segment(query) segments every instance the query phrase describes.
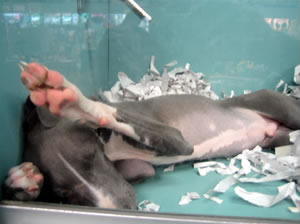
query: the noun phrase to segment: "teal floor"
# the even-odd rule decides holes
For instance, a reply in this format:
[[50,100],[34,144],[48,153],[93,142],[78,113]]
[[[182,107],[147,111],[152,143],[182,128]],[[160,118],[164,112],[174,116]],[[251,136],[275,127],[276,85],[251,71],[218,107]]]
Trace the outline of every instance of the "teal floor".
[[[203,195],[213,188],[224,177],[214,172],[209,173],[205,176],[199,176],[196,169],[193,168],[193,163],[189,162],[189,163],[180,164],[176,165],[173,172],[163,172],[164,167],[160,167],[156,168],[156,176],[134,186],[137,192],[137,201],[140,202],[143,200],[150,200],[160,205],[160,212],[192,214],[209,215],[232,216],[254,217],[296,220],[300,220],[300,213],[291,213],[288,209],[289,206],[294,206],[291,200],[286,199],[278,204],[270,208],[264,208],[249,204],[249,203],[239,198],[234,192],[234,186],[229,189],[225,194],[218,195],[219,198],[223,199],[223,204],[218,204],[210,200],[204,198]],[[281,185],[286,182],[280,181],[261,184],[238,184],[242,187],[249,191],[255,191],[267,194],[277,194],[277,186]],[[188,192],[198,192],[202,197],[198,200],[194,200],[187,205],[182,206],[178,205],[180,197]],[[226,162],[225,160],[220,159],[217,161]]]

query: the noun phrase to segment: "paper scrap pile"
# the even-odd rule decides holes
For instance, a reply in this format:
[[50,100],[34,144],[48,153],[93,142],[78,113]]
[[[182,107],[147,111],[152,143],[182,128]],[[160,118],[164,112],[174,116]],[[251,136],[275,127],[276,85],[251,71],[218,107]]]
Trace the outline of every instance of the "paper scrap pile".
[[[300,157],[288,155],[282,157],[278,157],[272,153],[263,152],[261,148],[258,146],[252,150],[244,150],[242,153],[231,159],[228,166],[222,163],[214,161],[195,163],[193,167],[198,169],[199,174],[203,176],[203,170],[210,170],[207,172],[215,171],[223,175],[231,174],[223,179],[210,191],[206,194],[212,197],[213,193],[224,193],[232,186],[241,182],[256,183],[260,183],[281,180],[285,180],[289,182],[278,187],[278,195],[270,195],[253,192],[249,192],[239,186],[234,187],[234,191],[238,196],[247,201],[258,206],[267,207],[271,207],[287,197],[292,200],[296,208],[289,208],[292,212],[300,211],[300,198],[297,193],[300,189]],[[241,165],[241,170],[235,165],[237,160],[239,160]],[[300,135],[296,138],[300,140]],[[249,173],[252,177],[248,177]],[[253,178],[253,172],[255,175]]]
[[178,63],[175,61],[171,62],[164,66],[163,72],[162,76],[154,65],[154,56],[152,56],[148,73],[141,78],[140,82],[136,83],[129,78],[125,73],[121,72],[118,73],[119,82],[117,81],[110,91],[99,92],[99,94],[104,96],[107,100],[111,102],[134,101],[147,99],[163,95],[178,94],[187,94],[202,95],[214,99],[220,98],[211,90],[211,85],[203,79],[204,74],[200,73],[195,73],[190,70],[190,66],[188,63],[184,68],[176,67],[170,71],[168,71],[169,68],[174,66]]

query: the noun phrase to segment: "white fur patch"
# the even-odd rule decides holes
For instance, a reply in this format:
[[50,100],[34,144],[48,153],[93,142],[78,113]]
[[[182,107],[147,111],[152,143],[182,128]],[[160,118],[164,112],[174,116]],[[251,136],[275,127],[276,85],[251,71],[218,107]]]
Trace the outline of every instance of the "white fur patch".
[[184,161],[188,160],[192,160],[200,158],[204,155],[209,152],[214,152],[221,148],[229,146],[235,142],[239,142],[248,138],[244,129],[240,129],[238,130],[227,130],[214,137],[209,139],[205,141],[200,144],[194,146],[194,152],[192,155],[184,156],[162,156],[156,157],[155,154],[147,150],[137,149],[128,144],[124,142],[121,135],[117,135],[113,133],[108,143],[104,145],[105,153],[111,161],[114,161],[124,159],[138,159],[142,160],[147,161],[155,165],[170,164]]
[[99,207],[104,208],[117,208],[117,207],[112,199],[112,198],[110,195],[104,194],[101,188],[97,188],[87,181],[72,167],[70,163],[66,161],[64,157],[59,153],[58,154],[59,158],[60,158],[68,169],[85,185],[90,191],[94,196],[96,201],[96,205]]

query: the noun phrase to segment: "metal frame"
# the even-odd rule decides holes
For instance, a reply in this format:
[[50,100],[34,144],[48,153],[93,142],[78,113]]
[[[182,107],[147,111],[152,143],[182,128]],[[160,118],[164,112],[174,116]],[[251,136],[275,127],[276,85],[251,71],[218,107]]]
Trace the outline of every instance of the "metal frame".
[[5,223],[14,224],[14,223],[21,224],[26,223],[35,224],[54,224],[64,224],[69,223],[76,224],[80,224],[84,223],[89,224],[99,223],[112,224],[120,223],[125,224],[134,224],[138,223],[147,224],[153,223],[160,224],[168,223],[177,224],[188,223],[211,224],[236,224],[234,223],[249,224],[257,223],[266,224],[294,224],[300,222],[285,220],[265,219],[238,217],[206,216],[200,215],[169,214],[165,213],[157,213],[143,212],[124,210],[112,210],[89,207],[42,203],[28,202],[3,201],[0,205],[0,224],[7,224]]

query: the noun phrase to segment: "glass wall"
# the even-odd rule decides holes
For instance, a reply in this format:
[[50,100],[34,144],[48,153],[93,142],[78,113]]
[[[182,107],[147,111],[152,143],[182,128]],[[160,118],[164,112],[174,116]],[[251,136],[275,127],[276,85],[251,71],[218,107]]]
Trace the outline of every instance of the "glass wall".
[[113,0],[110,7],[112,12],[123,12],[126,16],[123,22],[119,25],[110,29],[110,42],[109,67],[110,75],[109,84],[112,85],[116,80],[116,73],[122,71],[137,80],[143,75],[152,55],[156,56],[156,67],[162,69],[165,64],[173,60],[177,60],[180,66],[190,62],[192,70],[204,73],[211,82],[216,91],[228,91],[232,89],[241,94],[244,89],[256,90],[263,88],[274,88],[280,79],[286,81],[290,80],[295,66],[300,63],[300,25],[299,0],[273,0],[269,1],[249,0],[168,0],[152,1],[142,0],[136,1],[154,18],[151,23],[144,22],[125,7],[120,0]]
[[[151,56],[155,56],[155,65],[161,72],[164,64],[177,59],[179,66],[190,62],[192,71],[203,73],[216,92],[235,90],[236,94],[240,94],[245,90],[256,90],[264,88],[274,89],[276,85],[281,79],[287,82],[291,81],[295,66],[300,63],[300,0],[136,0],[154,19],[150,23],[140,17],[121,0],[83,0],[83,9],[78,11],[77,0],[0,0],[0,80],[0,93],[1,103],[0,112],[2,128],[0,136],[1,151],[0,158],[0,177],[2,181],[10,167],[19,163],[21,156],[21,118],[22,104],[26,98],[27,92],[19,80],[19,61],[35,61],[44,64],[49,68],[58,70],[74,83],[87,95],[96,95],[99,88],[106,90],[111,88],[117,80],[118,71],[125,72],[133,81],[138,81],[148,69]],[[221,211],[214,204],[209,211],[186,210],[176,206],[162,207],[162,211],[207,214],[231,215],[232,210],[237,210],[241,206],[245,212],[249,208],[238,202],[237,207],[227,207]],[[156,198],[156,191],[150,192],[147,187],[155,188],[158,182],[150,182],[147,186],[137,185],[138,200]],[[297,219],[297,217],[281,211],[285,205],[275,212],[271,211],[268,217]],[[186,177],[184,172],[177,177],[179,189],[172,190],[179,195],[174,196],[174,203],[186,184],[180,185]],[[237,213],[245,216],[258,214],[264,216],[265,210],[254,210],[250,213]]]
[[29,62],[34,61],[44,64],[49,68],[54,69],[59,71],[79,86],[86,95],[96,95],[98,88],[106,88],[108,80],[108,29],[110,21],[117,23],[115,17],[110,15],[108,11],[108,1],[86,1],[84,13],[79,14],[77,8],[77,2],[71,0],[55,1],[26,1],[20,0],[10,1],[0,0],[0,44],[1,92],[0,96],[2,104],[0,111],[3,128],[0,135],[1,149],[1,166],[0,173],[1,179],[5,176],[9,168],[18,163],[21,155],[20,149],[21,145],[21,114],[22,104],[26,98],[27,92],[21,83],[19,76],[20,70],[17,64],[21,61]]

